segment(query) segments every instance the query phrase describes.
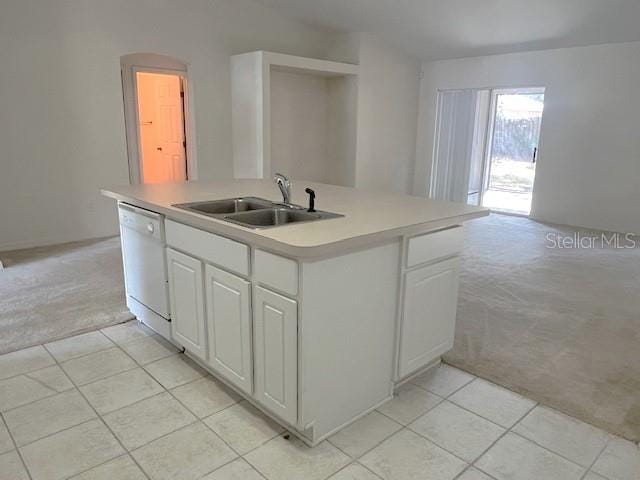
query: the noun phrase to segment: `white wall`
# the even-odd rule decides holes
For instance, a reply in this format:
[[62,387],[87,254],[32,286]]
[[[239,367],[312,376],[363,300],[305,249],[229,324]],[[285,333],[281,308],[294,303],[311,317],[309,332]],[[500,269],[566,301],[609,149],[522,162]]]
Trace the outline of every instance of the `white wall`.
[[0,203],[0,250],[115,234],[117,218],[113,202],[99,196],[100,186],[128,183],[128,176],[119,56],[136,52],[151,52],[173,56],[188,62],[194,89],[197,148],[200,179],[230,178],[232,174],[229,59],[232,54],[261,49],[323,58],[329,36],[285,18],[275,11],[246,0],[133,1],[127,0],[63,0],[57,1],[3,0],[0,15]]
[[271,174],[281,172],[292,178],[321,182],[327,182],[329,175],[327,164],[328,88],[327,77],[278,71],[272,71],[270,80],[271,100]]
[[410,194],[415,157],[419,93],[420,62],[387,45],[371,34],[361,33],[343,35],[334,40],[329,51],[338,59],[359,64],[358,93],[357,151],[355,182],[356,187]]
[[355,186],[357,104],[357,76],[324,76],[273,70],[270,75],[271,145],[271,174],[280,172],[294,179],[305,180],[348,186]]
[[424,77],[421,83],[421,96],[414,189],[415,194],[425,195],[431,166],[437,90],[457,88],[545,86],[546,91],[532,210],[532,217],[550,222],[623,232],[640,232],[640,56],[640,43],[625,43],[434,62],[423,64]]

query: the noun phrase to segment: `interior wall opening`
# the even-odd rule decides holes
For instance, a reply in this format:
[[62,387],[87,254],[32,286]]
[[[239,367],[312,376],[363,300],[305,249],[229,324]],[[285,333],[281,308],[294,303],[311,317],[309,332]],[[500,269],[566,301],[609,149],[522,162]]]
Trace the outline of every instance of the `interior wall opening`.
[[130,183],[174,183],[197,179],[197,166],[195,156],[195,150],[193,102],[186,63],[166,56],[154,54],[132,54],[121,57],[123,91]]
[[544,106],[544,88],[512,88],[508,89],[473,89],[442,91],[438,92],[438,99],[433,161],[429,195],[433,198],[485,206],[497,212],[525,215],[529,215],[531,208],[542,117]]

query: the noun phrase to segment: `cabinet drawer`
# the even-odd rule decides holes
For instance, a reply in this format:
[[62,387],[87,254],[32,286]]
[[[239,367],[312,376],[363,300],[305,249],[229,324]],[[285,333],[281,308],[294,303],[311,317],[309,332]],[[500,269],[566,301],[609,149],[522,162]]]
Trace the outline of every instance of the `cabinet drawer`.
[[417,265],[433,261],[442,258],[455,255],[461,252],[463,248],[464,234],[464,229],[460,226],[455,227],[411,238],[408,244],[407,267],[411,267]]
[[167,220],[165,226],[167,244],[190,254],[227,269],[245,275],[249,275],[249,251],[247,245],[207,232],[169,220]]
[[298,294],[298,265],[296,261],[260,250],[256,248],[254,262],[254,278],[258,281],[279,290],[292,295]]

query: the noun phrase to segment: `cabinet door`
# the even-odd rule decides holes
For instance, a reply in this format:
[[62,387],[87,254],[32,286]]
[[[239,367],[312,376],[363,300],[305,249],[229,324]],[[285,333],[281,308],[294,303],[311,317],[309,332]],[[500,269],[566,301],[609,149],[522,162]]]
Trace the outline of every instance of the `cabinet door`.
[[205,328],[202,262],[194,258],[171,249],[167,249],[167,262],[168,266],[171,316],[171,332],[173,339],[191,353],[204,360],[206,359],[206,349]]
[[458,257],[408,272],[405,278],[399,365],[399,378],[403,377],[426,365],[452,348],[454,339],[458,284]]
[[285,421],[295,425],[297,420],[297,303],[293,300],[274,293],[257,285],[254,289],[254,337],[255,367],[255,398],[263,405]]
[[205,280],[207,303],[207,319],[209,354],[208,363],[214,370],[248,394],[252,393],[253,380],[252,375],[251,330],[250,305],[250,283],[236,276],[206,264]]

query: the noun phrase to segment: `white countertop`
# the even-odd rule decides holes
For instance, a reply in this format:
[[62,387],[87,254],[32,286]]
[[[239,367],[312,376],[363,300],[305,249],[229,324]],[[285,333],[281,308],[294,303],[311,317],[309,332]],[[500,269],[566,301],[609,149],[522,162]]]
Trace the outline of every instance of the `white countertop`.
[[173,207],[173,204],[253,196],[275,201],[282,201],[279,190],[271,180],[226,180],[211,182],[193,182],[174,184],[136,185],[121,186],[103,189],[102,193],[108,197],[163,214],[168,218],[287,255],[300,258],[324,257],[382,242],[405,235],[411,235],[459,224],[471,219],[488,215],[490,210],[458,203],[434,201],[418,197],[384,193],[305,181],[292,181],[292,203],[307,206],[308,196],[303,190],[308,186],[316,191],[316,209],[342,214],[340,218],[261,229],[251,229],[219,219]]

